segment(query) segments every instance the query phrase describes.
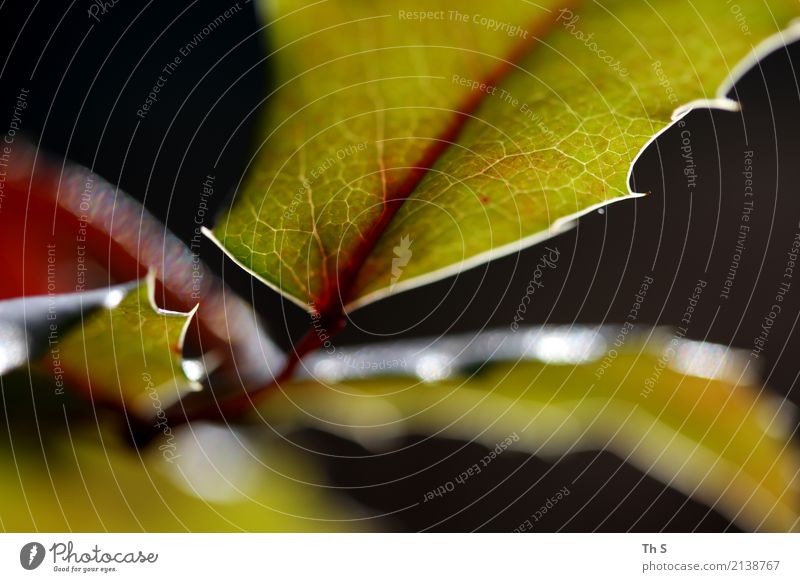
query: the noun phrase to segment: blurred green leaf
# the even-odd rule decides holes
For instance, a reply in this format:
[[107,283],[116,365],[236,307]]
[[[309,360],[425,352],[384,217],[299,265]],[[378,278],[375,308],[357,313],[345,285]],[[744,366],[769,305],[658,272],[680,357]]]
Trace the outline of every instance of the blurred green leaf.
[[[609,450],[647,474],[711,506],[745,528],[780,531],[800,530],[800,450],[793,434],[792,406],[751,381],[743,358],[724,347],[657,335],[643,343],[632,340],[622,347],[607,347],[605,353],[581,354],[561,336],[536,339],[554,363],[527,360],[488,364],[473,375],[455,374],[438,381],[423,381],[419,377],[447,376],[447,358],[437,352],[436,345],[426,347],[409,368],[420,376],[363,379],[329,384],[309,381],[274,392],[259,410],[266,421],[279,426],[312,426],[374,445],[408,433],[475,440],[491,446],[516,432],[520,439],[515,449],[551,458],[586,450]],[[563,362],[565,353],[580,363]],[[395,350],[395,357],[404,357],[404,350]],[[315,369],[326,370],[325,359]]]
[[181,531],[339,531],[360,530],[366,527],[358,508],[335,495],[309,459],[280,441],[248,430],[198,423],[173,429],[167,424],[158,425],[160,436],[150,448],[140,451],[122,441],[118,415],[90,410],[84,402],[67,393],[57,393],[53,378],[34,371],[22,370],[1,378],[0,425],[0,462],[5,469],[0,477],[0,529],[7,532],[58,531],[166,532]]
[[155,273],[151,271],[145,283],[123,297],[116,306],[104,308],[85,319],[81,325],[67,332],[64,337],[51,345],[50,353],[45,356],[45,362],[53,367],[58,365],[71,386],[85,390],[91,398],[101,402],[123,405],[136,415],[147,419],[162,414],[163,410],[190,392],[200,390],[199,374],[191,379],[187,374],[182,353],[184,339],[197,307],[187,314],[159,309],[155,302]]
[[[676,109],[689,100],[720,98],[703,106],[736,108],[726,97],[733,79],[752,66],[754,59],[732,70],[761,40],[775,34],[799,12],[794,0],[739,3],[736,14],[717,0],[610,1],[578,3],[552,0],[536,3],[514,0],[449,2],[412,0],[302,2],[295,0],[276,3],[262,1],[278,76],[263,126],[262,143],[251,171],[232,208],[215,227],[212,235],[235,260],[300,305],[323,312],[340,302],[349,310],[397,291],[418,286],[533,244],[564,229],[576,217],[603,204],[630,196],[629,175],[632,162],[653,136],[668,126]],[[759,50],[760,55],[781,46],[784,37],[774,36]],[[784,38],[798,37],[794,28]]]

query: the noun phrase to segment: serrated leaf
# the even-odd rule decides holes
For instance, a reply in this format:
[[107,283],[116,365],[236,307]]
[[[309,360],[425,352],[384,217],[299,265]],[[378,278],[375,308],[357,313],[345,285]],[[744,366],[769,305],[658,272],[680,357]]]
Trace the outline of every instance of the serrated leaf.
[[[394,345],[381,352],[367,347],[361,357],[357,354],[320,357],[308,362],[311,372],[336,377],[358,376],[358,370],[380,369],[394,377],[350,380],[333,383],[308,381],[273,393],[259,411],[272,426],[310,425],[373,445],[409,433],[473,440],[492,446],[514,432],[520,437],[515,449],[553,458],[584,450],[607,450],[668,485],[708,504],[745,528],[780,531],[800,531],[800,448],[793,434],[792,406],[752,381],[745,358],[723,346],[688,341],[659,334],[636,341],[631,335],[616,347],[617,331],[586,332],[547,328],[504,339],[492,336],[445,340],[443,345],[420,343]],[[517,360],[504,363],[483,363],[491,355]],[[404,366],[388,366],[383,358],[390,354],[394,362],[403,357]],[[470,356],[476,345],[484,356],[481,362]],[[484,365],[472,376],[458,369]]]
[[[285,358],[260,323],[251,306],[226,287],[199,259],[200,226],[196,226],[191,250],[133,198],[87,168],[62,160],[54,160],[18,136],[5,172],[0,214],[0,261],[10,266],[0,284],[0,299],[12,298],[0,304],[0,336],[14,339],[13,350],[0,348],[0,373],[21,364],[49,347],[35,341],[41,334],[34,328],[44,322],[45,336],[50,334],[49,324],[56,324],[58,333],[65,333],[74,313],[87,315],[92,308],[103,303],[109,293],[116,295],[154,270],[157,279],[159,304],[170,310],[187,311],[201,303],[189,340],[192,347],[220,363],[212,378],[221,389],[225,386],[234,389],[242,382],[258,386],[269,382],[283,364]],[[22,325],[4,316],[4,311],[13,313],[22,306]]]
[[[737,13],[715,0],[682,0],[530,3],[516,0],[458,3],[410,1],[354,2],[335,0],[310,4],[298,1],[264,3],[278,74],[277,89],[269,102],[261,146],[248,179],[211,235],[236,261],[293,300],[311,310],[352,309],[388,294],[428,282],[540,241],[565,228],[577,215],[632,194],[628,181],[631,164],[653,136],[667,127],[681,103],[732,109],[737,104],[726,98],[734,81],[749,65],[730,70],[761,40],[776,34],[798,12],[796,1],[780,0],[736,4]],[[798,36],[794,28],[784,36],[773,36],[753,54],[761,56]]]
[[155,273],[151,272],[143,285],[120,299],[118,306],[103,309],[85,319],[81,326],[69,332],[61,339],[55,338],[48,361],[52,366],[59,365],[71,385],[85,388],[91,397],[105,403],[122,404],[136,415],[148,419],[154,417],[188,393],[202,389],[197,377],[190,378],[185,371],[182,353],[185,336],[197,308],[187,313],[181,313],[160,309],[155,302]]

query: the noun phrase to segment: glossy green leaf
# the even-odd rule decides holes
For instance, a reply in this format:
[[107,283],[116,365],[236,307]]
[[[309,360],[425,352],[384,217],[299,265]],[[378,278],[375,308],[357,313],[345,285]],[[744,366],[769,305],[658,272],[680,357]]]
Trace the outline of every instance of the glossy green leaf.
[[[143,452],[122,441],[116,415],[91,412],[82,400],[72,401],[69,393],[59,394],[52,378],[21,371],[0,379],[4,397],[0,406],[0,460],[4,469],[0,477],[0,530],[7,532],[110,532],[327,531],[361,530],[368,526],[353,504],[344,503],[327,487],[323,476],[310,463],[310,459],[277,440],[235,428],[196,423],[189,427],[160,426],[161,437]],[[35,409],[27,398],[34,394]]]
[[[272,394],[260,409],[264,418],[275,426],[310,425],[373,445],[410,433],[479,441],[491,447],[513,433],[519,437],[514,449],[551,458],[583,450],[610,450],[645,473],[713,507],[746,529],[800,531],[800,448],[794,436],[793,407],[757,384],[747,375],[747,359],[727,348],[658,334],[644,343],[627,335],[546,331],[539,334],[533,332],[515,340],[475,339],[455,349],[433,345],[395,346],[389,351],[404,362],[405,366],[391,366],[380,356],[370,356],[364,362],[393,376],[326,383],[309,381]],[[509,355],[510,342],[522,341],[516,362],[485,364],[476,374],[458,373],[457,367],[475,367],[463,357],[476,345],[486,345],[488,353]],[[339,354],[309,362],[312,373],[337,377],[357,376],[363,361]],[[622,336],[621,346],[613,345]]]
[[120,299],[117,305],[107,307],[85,319],[82,325],[72,329],[62,338],[55,337],[45,361],[72,386],[85,389],[91,398],[107,403],[122,404],[133,413],[144,418],[154,417],[189,392],[200,390],[199,375],[191,378],[187,375],[182,353],[184,339],[197,307],[187,314],[160,309],[155,302],[155,274],[151,271],[146,282]]
[[633,160],[654,136],[695,105],[735,109],[736,103],[727,98],[734,81],[760,56],[797,37],[797,28],[779,33],[800,10],[793,0],[744,1],[733,8],[716,0],[681,0],[577,2],[508,0],[452,3],[411,0],[364,2],[329,0],[310,4],[301,1],[263,2],[279,87],[268,101],[261,146],[245,183],[211,235],[235,260],[297,303],[323,312],[341,303],[348,310],[395,292],[428,282],[540,241],[567,227],[578,216],[594,208],[630,196],[629,173]]

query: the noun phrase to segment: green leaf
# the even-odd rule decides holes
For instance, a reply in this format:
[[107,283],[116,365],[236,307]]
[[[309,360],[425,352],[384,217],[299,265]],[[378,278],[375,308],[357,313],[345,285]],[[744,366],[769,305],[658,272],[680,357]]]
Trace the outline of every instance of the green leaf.
[[155,303],[155,273],[151,271],[145,283],[123,297],[121,292],[118,305],[103,309],[84,320],[82,325],[68,332],[62,339],[54,338],[50,352],[45,359],[54,369],[58,368],[71,386],[84,387],[92,398],[107,403],[122,404],[136,415],[145,418],[155,417],[186,394],[201,389],[197,376],[190,378],[185,371],[182,353],[184,339],[197,307],[185,314],[161,309]]
[[[515,449],[551,458],[586,450],[608,450],[651,476],[715,508],[745,528],[780,531],[800,531],[800,448],[793,436],[792,406],[750,379],[746,358],[722,346],[689,341],[659,333],[637,339],[625,333],[545,329],[507,338],[489,336],[429,344],[396,345],[379,352],[365,348],[367,357],[343,353],[308,361],[310,371],[333,378],[358,376],[360,370],[372,369],[396,376],[329,383],[309,381],[272,393],[259,411],[271,426],[313,426],[373,445],[409,433],[480,441],[490,447],[513,434],[520,437]],[[484,350],[483,357],[511,357],[516,361],[488,364],[472,375],[456,372],[479,362],[470,356],[476,346]],[[403,366],[387,365],[402,357]],[[414,371],[416,378],[399,376]]]
[[[727,96],[735,80],[760,56],[798,37],[798,29],[777,33],[799,10],[791,0],[739,3],[735,12],[716,0],[681,0],[584,2],[499,0],[452,3],[408,0],[369,2],[332,0],[310,4],[298,1],[264,3],[278,79],[264,121],[261,146],[248,177],[230,209],[210,234],[238,263],[299,304],[313,310],[352,309],[396,291],[417,286],[533,244],[555,234],[592,209],[633,195],[628,183],[631,164],[651,139],[694,106],[737,108]],[[754,44],[776,33],[755,51]],[[730,69],[750,53],[750,60]]]
[[107,287],[81,293],[70,293],[21,297],[0,301],[0,375],[27,364],[46,351],[50,342],[59,331],[68,327],[83,316],[97,308],[114,301],[122,294],[127,293],[133,285],[128,284]]
[[[88,411],[85,402],[72,400],[69,393],[59,394],[52,378],[22,370],[0,379],[4,398],[0,402],[0,462],[5,469],[0,476],[0,523],[4,532],[49,531],[53,532],[110,531],[114,532],[321,531],[361,530],[366,526],[352,504],[341,503],[306,456],[261,432],[256,436],[241,429],[199,423],[174,429],[166,425],[160,428],[163,436],[144,452],[125,444],[116,429],[118,415],[104,414],[103,410]],[[29,396],[34,394],[35,408],[30,403]]]
[[[48,351],[49,335],[65,333],[68,327],[95,307],[141,281],[148,272],[156,271],[159,304],[168,309],[184,312],[201,303],[192,332],[187,339],[189,348],[209,354],[219,364],[210,379],[217,387],[267,384],[284,364],[285,358],[256,317],[251,305],[234,293],[200,260],[201,226],[196,225],[190,248],[168,230],[162,222],[148,212],[138,201],[85,167],[50,156],[18,135],[10,161],[6,168],[2,204],[3,226],[0,231],[0,262],[11,266],[0,287],[0,328],[0,335],[9,340],[0,344],[0,374],[34,359],[43,350]],[[205,197],[198,202],[195,223],[200,222],[207,210]]]

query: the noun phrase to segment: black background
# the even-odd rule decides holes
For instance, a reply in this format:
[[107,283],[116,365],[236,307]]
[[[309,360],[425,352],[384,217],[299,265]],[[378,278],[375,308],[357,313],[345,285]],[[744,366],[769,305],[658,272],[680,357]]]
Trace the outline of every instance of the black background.
[[[216,174],[215,210],[221,208],[248,166],[257,115],[271,80],[267,46],[249,2],[190,53],[167,83],[145,121],[135,115],[165,64],[204,26],[230,5],[226,2],[120,1],[95,23],[86,13],[90,2],[32,2],[23,0],[0,3],[1,77],[0,118],[8,120],[19,88],[29,88],[31,105],[22,120],[25,133],[45,149],[85,165],[140,200],[174,232],[188,242],[205,175]],[[646,151],[633,170],[636,190],[652,192],[648,197],[616,204],[581,219],[575,229],[552,240],[563,257],[526,317],[526,323],[615,322],[624,319],[644,275],[652,274],[656,284],[644,304],[640,322],[667,326],[678,323],[691,288],[700,277],[710,282],[688,336],[749,349],[781,279],[788,249],[800,223],[798,144],[800,123],[797,80],[790,62],[800,49],[794,46],[765,60],[735,87],[743,113],[695,111],[687,119],[700,179],[692,194],[686,189],[678,132],[668,132]],[[397,514],[377,527],[388,529],[486,530],[510,531],[532,514],[555,491],[569,484],[572,496],[537,524],[538,531],[678,531],[735,529],[720,515],[643,475],[609,454],[575,454],[555,464],[511,452],[491,464],[478,483],[469,482],[440,501]],[[370,342],[378,336],[407,337],[508,326],[542,250],[533,248],[421,289],[407,292],[359,310],[337,341],[341,344]],[[387,513],[411,504],[483,455],[482,447],[443,440],[425,441],[403,453],[369,459],[349,458],[367,453],[356,445],[318,432],[302,436],[320,450],[349,457],[327,463],[334,483],[353,488],[355,498]],[[251,299],[284,348],[308,327],[307,315],[235,267],[209,244],[203,246],[203,258],[243,295]],[[800,404],[797,382],[800,334],[794,333],[800,305],[800,286],[791,290],[762,357],[762,377],[778,393]],[[754,150],[755,209],[744,255],[729,300],[717,299],[735,247],[742,208],[744,150]],[[433,467],[390,485],[371,486]]]

